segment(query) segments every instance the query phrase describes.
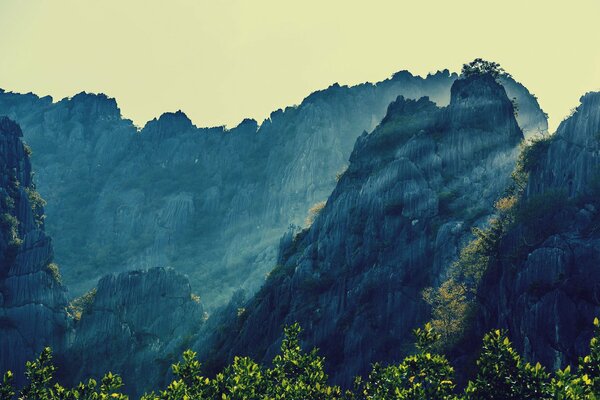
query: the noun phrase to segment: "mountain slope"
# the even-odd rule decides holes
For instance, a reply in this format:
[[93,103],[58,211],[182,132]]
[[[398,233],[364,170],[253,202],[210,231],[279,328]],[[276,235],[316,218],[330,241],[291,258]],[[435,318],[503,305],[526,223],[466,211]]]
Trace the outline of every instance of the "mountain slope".
[[[54,103],[47,97],[0,92],[0,114],[10,115],[23,126],[27,141],[33,149],[33,160],[41,193],[49,202],[47,209],[47,229],[55,239],[56,257],[71,292],[78,295],[94,286],[99,277],[110,272],[169,265],[188,275],[209,310],[227,301],[235,290],[242,287],[252,293],[264,282],[264,276],[276,262],[277,244],[290,225],[303,226],[308,208],[329,196],[336,183],[335,178],[345,167],[356,138],[365,130],[370,131],[381,120],[389,103],[399,95],[414,99],[427,95],[441,106],[448,103],[451,86],[457,75],[445,71],[421,79],[404,71],[383,82],[347,87],[336,85],[307,97],[300,105],[276,111],[259,126],[254,120],[246,120],[231,130],[220,128],[196,128],[182,112],[168,113],[148,123],[139,133],[130,121],[123,119],[115,101],[103,95],[82,94]],[[522,110],[518,120],[533,131],[546,129],[545,118],[535,100],[523,87],[507,77],[504,82],[510,97],[517,97]]]
[[527,167],[529,179],[518,211],[514,227],[502,238],[499,247],[500,259],[490,266],[480,288],[481,305],[476,330],[476,335],[492,326],[507,328],[516,346],[528,359],[538,361],[549,367],[557,368],[576,363],[577,357],[586,354],[588,343],[592,335],[591,321],[600,314],[600,92],[586,94],[581,99],[581,103],[574,114],[562,122],[554,135],[535,144],[529,152]]
[[204,354],[219,364],[236,354],[248,354],[260,360],[268,360],[277,349],[282,325],[298,321],[306,330],[306,346],[318,346],[326,357],[334,380],[348,385],[353,376],[366,373],[373,361],[387,362],[397,360],[412,347],[411,330],[427,320],[429,311],[422,298],[422,290],[443,280],[447,268],[463,244],[471,238],[470,227],[484,223],[493,212],[493,205],[508,184],[523,134],[513,115],[513,106],[504,88],[488,74],[455,81],[452,87],[450,105],[441,109],[425,97],[415,101],[400,97],[388,107],[386,116],[374,131],[359,138],[350,158],[350,165],[311,227],[282,243],[277,267],[271,274],[265,285],[221,334],[217,333],[209,344],[198,342],[199,349],[213,346],[215,350]]

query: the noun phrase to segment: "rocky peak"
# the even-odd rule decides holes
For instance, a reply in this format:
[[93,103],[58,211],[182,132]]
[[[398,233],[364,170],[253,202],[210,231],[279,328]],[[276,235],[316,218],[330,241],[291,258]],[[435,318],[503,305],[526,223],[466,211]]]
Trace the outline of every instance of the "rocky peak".
[[550,191],[563,193],[571,198],[589,193],[600,188],[600,92],[591,92],[581,97],[580,104],[569,118],[565,119],[559,126],[556,133],[537,142],[530,152],[531,175],[528,183],[527,192],[528,197],[539,195]]
[[70,110],[71,115],[86,116],[91,119],[119,119],[122,115],[115,99],[108,96],[102,93],[97,94],[84,92],[81,92],[69,99],[65,99],[60,102],[66,102]]
[[456,128],[465,129],[477,129],[485,131],[493,131],[505,128],[507,124],[511,125],[507,132],[519,131],[518,125],[514,116],[513,106],[507,95],[503,86],[498,83],[494,77],[488,74],[484,74],[456,80],[452,86],[450,105],[448,109],[450,115],[450,124]]
[[[494,212],[493,205],[508,184],[522,134],[517,124],[504,89],[494,80],[487,77],[474,77],[454,82],[452,103],[441,109],[424,96],[417,101],[398,97],[389,106],[385,117],[372,133],[360,136],[351,155],[349,168],[339,179],[335,189],[309,228],[282,244],[277,266],[259,293],[246,305],[243,323],[235,322],[229,337],[215,340],[229,354],[247,354],[267,361],[277,348],[281,326],[298,320],[306,329],[306,347],[316,346],[322,349],[337,382],[348,384],[354,375],[366,372],[373,361],[392,362],[403,356],[412,340],[411,330],[426,320],[428,308],[420,295],[425,287],[436,285],[457,256],[461,244],[471,239],[471,226],[485,221]],[[497,125],[479,123],[485,119],[497,120]]]
[[590,149],[600,149],[600,92],[589,92],[580,98],[580,105],[574,109],[572,117],[564,120],[560,125],[557,131],[557,138],[561,138],[577,145]]
[[164,113],[157,119],[155,118],[147,123],[142,130],[142,135],[147,135],[152,138],[160,140],[176,136],[177,134],[187,132],[195,128],[195,127],[185,113],[180,110],[173,112],[168,112]]
[[254,134],[258,132],[259,126],[256,120],[251,118],[245,118],[239,125],[234,128],[234,130],[241,132],[244,134]]

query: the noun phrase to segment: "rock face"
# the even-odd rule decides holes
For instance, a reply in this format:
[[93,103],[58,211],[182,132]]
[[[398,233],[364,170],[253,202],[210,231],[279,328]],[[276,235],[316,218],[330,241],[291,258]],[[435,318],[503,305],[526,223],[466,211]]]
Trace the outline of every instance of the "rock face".
[[43,205],[35,190],[32,180],[31,167],[27,150],[21,141],[22,135],[20,126],[3,116],[0,120],[0,371],[12,370],[16,375],[18,383],[22,382],[25,362],[32,359],[46,346],[51,346],[59,351],[64,348],[68,334],[69,326],[66,314],[66,292],[60,281],[57,267],[53,262],[53,252],[50,238],[44,233],[43,218]]
[[[43,202],[35,190],[27,148],[23,145],[21,127],[3,116],[0,120],[0,374],[7,370],[13,371],[18,385],[23,383],[25,362],[34,359],[45,346],[52,347],[63,378],[73,382],[92,376],[99,378],[108,370],[120,374],[129,382],[128,389],[135,396],[140,395],[137,390],[157,388],[165,382],[170,365],[189,345],[191,336],[200,328],[205,317],[198,297],[192,294],[188,278],[170,269],[157,268],[144,271],[134,271],[106,276],[100,280],[93,296],[88,296],[86,304],[80,306],[78,315],[68,306],[65,286],[61,285],[58,267],[53,261],[53,252],[50,238],[44,231],[44,215]],[[173,203],[172,213],[159,214],[161,224],[176,227],[179,220],[186,218],[192,206],[189,196],[181,194],[168,199]]]
[[[404,71],[383,82],[347,87],[336,85],[307,97],[300,105],[273,112],[260,126],[254,120],[246,120],[234,129],[195,127],[182,112],[166,113],[139,131],[130,121],[123,119],[114,100],[102,95],[81,94],[55,103],[49,98],[0,92],[0,112],[17,120],[25,129],[27,141],[33,149],[33,160],[41,193],[48,200],[47,229],[55,239],[56,257],[63,270],[64,279],[73,294],[78,295],[94,286],[99,277],[110,272],[169,265],[188,275],[203,297],[203,303],[210,309],[229,300],[232,293],[240,287],[252,292],[264,282],[264,275],[276,264],[277,244],[290,225],[302,226],[309,207],[327,198],[336,184],[335,176],[345,168],[356,138],[364,131],[372,130],[384,115],[388,104],[399,95],[409,98],[428,96],[439,105],[448,105],[451,85],[458,76],[445,71],[421,79]],[[535,100],[523,87],[507,77],[503,83],[510,97],[517,97],[521,110],[518,119],[533,131],[546,128],[545,119]]]
[[588,352],[593,318],[600,314],[600,189],[600,93],[589,93],[581,98],[581,103],[574,115],[562,122],[557,131],[551,138],[539,144],[531,162],[530,175],[517,225],[502,239],[501,252],[505,256],[490,268],[480,290],[482,302],[477,329],[478,333],[493,327],[507,328],[515,344],[529,360],[539,361],[549,367],[556,368],[575,363],[578,357]]
[[98,284],[95,294],[90,298],[75,326],[76,334],[67,354],[69,379],[75,382],[90,377],[100,378],[109,370],[122,376],[127,385],[126,390],[136,399],[144,391],[164,387],[169,376],[167,372],[171,365],[190,344],[191,335],[197,331],[203,322],[203,310],[198,299],[192,293],[188,279],[171,269],[156,268],[145,271],[132,271],[103,277]]
[[213,337],[214,353],[205,355],[221,362],[238,354],[248,354],[260,360],[269,360],[277,348],[283,325],[298,321],[305,329],[306,347],[317,346],[326,358],[335,381],[348,385],[355,374],[364,374],[375,361],[385,362],[396,361],[408,352],[413,339],[410,332],[428,318],[429,309],[422,299],[421,291],[443,279],[446,267],[456,257],[461,245],[470,238],[470,227],[484,222],[492,212],[494,203],[508,184],[523,134],[513,114],[513,108],[504,88],[488,75],[455,81],[451,89],[451,102],[446,108],[440,108],[425,97],[415,101],[400,97],[389,106],[385,118],[371,134],[363,134],[357,141],[350,159],[350,165],[310,228],[286,239],[282,245],[277,266],[266,283],[224,335]]

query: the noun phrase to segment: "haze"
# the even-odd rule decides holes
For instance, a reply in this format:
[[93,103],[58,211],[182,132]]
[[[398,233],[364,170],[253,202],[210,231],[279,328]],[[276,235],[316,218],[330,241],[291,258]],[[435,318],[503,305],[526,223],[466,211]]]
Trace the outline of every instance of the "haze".
[[600,0],[566,2],[533,0],[523,1],[381,1],[363,2],[344,0],[329,1],[233,0],[102,0],[1,0],[0,8],[0,87],[13,91],[52,95],[55,100],[83,91],[104,93],[116,98],[124,115],[140,125],[166,111],[181,109],[199,126],[235,125],[247,116],[262,121],[274,109],[298,103],[308,94],[336,82],[347,84],[383,80],[402,68],[421,75],[445,68],[458,71],[464,62],[480,57],[496,61],[538,96],[543,109],[550,114],[550,129],[554,129],[585,92],[600,89],[600,33],[597,22],[600,11]]

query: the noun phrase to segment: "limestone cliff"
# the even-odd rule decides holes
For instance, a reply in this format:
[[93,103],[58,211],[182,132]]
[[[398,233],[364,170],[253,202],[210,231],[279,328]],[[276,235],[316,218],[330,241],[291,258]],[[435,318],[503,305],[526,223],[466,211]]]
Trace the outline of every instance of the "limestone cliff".
[[[425,95],[442,107],[450,100],[450,87],[457,77],[446,70],[423,78],[402,71],[382,82],[351,87],[336,85],[310,95],[300,105],[273,112],[262,124],[247,119],[235,128],[197,128],[182,112],[166,113],[139,130],[122,117],[115,101],[103,95],[80,94],[54,103],[47,97],[0,92],[0,114],[9,115],[23,125],[27,141],[33,149],[33,159],[40,191],[47,200],[47,230],[54,238],[57,260],[63,269],[63,278],[73,294],[79,295],[93,287],[102,275],[127,269],[171,266],[189,275],[209,310],[227,301],[235,290],[243,288],[252,294],[264,281],[264,276],[276,262],[277,244],[290,225],[303,226],[308,208],[328,198],[336,183],[336,176],[345,169],[356,138],[364,131],[371,131],[383,118],[388,104],[399,95],[415,99]],[[502,79],[510,98],[516,97],[521,110],[517,119],[533,131],[545,128],[545,119],[535,100],[524,87],[509,78]]]
[[517,223],[502,240],[500,248],[501,257],[489,270],[480,290],[481,305],[476,334],[490,327],[508,328],[512,340],[528,359],[540,362],[549,367],[556,368],[575,363],[578,356],[586,354],[592,331],[591,322],[600,312],[600,92],[585,94],[575,113],[561,123],[556,133],[533,147],[528,160],[529,179],[517,218]]
[[0,372],[10,369],[16,373],[17,382],[22,382],[25,362],[34,358],[40,350],[47,346],[51,346],[59,351],[63,350],[68,337],[69,326],[66,314],[66,291],[61,283],[58,268],[53,262],[53,253],[51,241],[44,231],[43,214],[43,202],[36,192],[32,179],[31,166],[27,149],[22,142],[22,134],[20,126],[3,116],[0,120]]
[[231,324],[231,331],[213,337],[214,352],[206,355],[221,362],[237,354],[249,354],[261,360],[270,359],[278,346],[282,325],[298,321],[305,329],[305,345],[319,347],[329,363],[329,371],[337,382],[349,385],[353,376],[365,373],[375,361],[388,362],[397,360],[409,351],[412,340],[411,330],[427,320],[428,309],[421,296],[422,289],[438,282],[464,242],[470,239],[470,226],[484,223],[493,210],[493,204],[508,184],[523,134],[514,117],[513,108],[504,88],[488,74],[455,81],[451,89],[451,99],[448,107],[440,108],[428,99],[410,100],[400,97],[388,107],[386,116],[373,132],[359,137],[350,158],[350,164],[311,227],[284,241],[276,268],[271,273],[265,285]]
[[66,355],[68,378],[74,382],[91,377],[99,379],[108,371],[120,374],[127,383],[126,391],[136,398],[146,390],[157,389],[164,386],[169,378],[168,371],[171,365],[190,344],[191,335],[197,332],[204,320],[203,309],[198,298],[192,293],[188,279],[171,269],[155,268],[145,271],[132,271],[103,277],[94,292],[89,295],[78,319],[75,323],[75,338]]

